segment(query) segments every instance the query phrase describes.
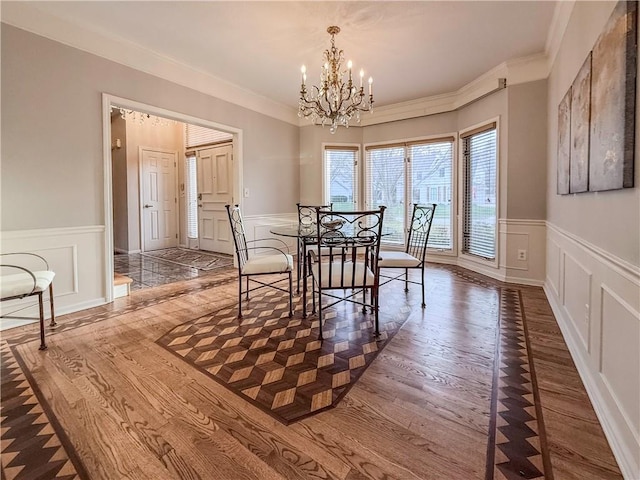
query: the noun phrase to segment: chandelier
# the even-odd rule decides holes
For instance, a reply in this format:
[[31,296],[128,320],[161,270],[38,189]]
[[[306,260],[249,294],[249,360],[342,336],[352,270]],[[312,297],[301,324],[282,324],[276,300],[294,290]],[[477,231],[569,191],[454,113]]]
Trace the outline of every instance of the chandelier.
[[120,117],[125,120],[142,125],[146,123],[155,126],[168,126],[175,125],[179,122],[176,121],[142,112],[126,109],[122,107],[111,105],[110,108],[110,112],[113,113],[114,109],[119,111]]
[[356,122],[360,123],[360,112],[372,112],[374,101],[372,91],[373,77],[368,78],[368,95],[365,95],[363,84],[364,70],[360,70],[359,88],[355,85],[352,79],[352,62],[348,61],[346,70],[342,70],[343,56],[343,50],[338,50],[335,45],[335,36],[340,32],[340,28],[336,26],[329,26],[327,31],[331,36],[331,48],[324,51],[324,63],[321,68],[320,86],[313,85],[308,89],[306,85],[306,68],[303,64],[301,69],[302,75],[298,116],[308,118],[318,125],[330,124],[330,132],[334,134],[340,124],[348,128],[350,120],[354,117]]

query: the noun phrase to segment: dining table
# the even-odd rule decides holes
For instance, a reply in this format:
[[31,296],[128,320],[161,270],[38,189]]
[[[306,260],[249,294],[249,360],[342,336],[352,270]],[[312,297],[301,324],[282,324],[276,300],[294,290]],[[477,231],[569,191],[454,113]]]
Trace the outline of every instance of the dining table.
[[[308,265],[306,260],[308,246],[317,244],[318,240],[318,230],[315,224],[293,224],[288,225],[279,225],[270,227],[270,233],[275,235],[297,239],[298,249],[297,293],[300,293],[300,278],[302,278],[303,290],[303,299],[306,299],[307,288]],[[383,229],[382,236],[388,236],[394,233],[387,229]],[[306,300],[303,303],[303,319],[307,316]],[[343,237],[345,232],[339,226],[333,227],[328,230],[342,231]],[[300,256],[305,260],[300,263]]]

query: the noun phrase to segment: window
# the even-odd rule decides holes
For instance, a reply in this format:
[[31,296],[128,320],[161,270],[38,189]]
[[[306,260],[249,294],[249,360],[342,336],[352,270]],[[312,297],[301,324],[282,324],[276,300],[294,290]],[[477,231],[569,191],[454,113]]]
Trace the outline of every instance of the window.
[[187,156],[186,161],[186,197],[187,219],[187,237],[193,239],[198,239],[198,217],[197,194],[197,169],[196,156],[192,154]]
[[462,252],[492,260],[496,258],[497,194],[496,190],[497,178],[497,135],[496,124],[493,123],[482,128],[461,135],[462,139],[463,159],[463,241]]
[[186,124],[185,127],[185,132],[186,148],[191,148],[199,146],[212,144],[227,141],[231,141],[233,138],[233,134],[214,130],[209,128],[196,125]]
[[357,179],[357,162],[359,155],[359,148],[348,146],[325,146],[324,153],[324,196],[323,203],[333,203],[333,209],[345,211],[352,210],[356,210],[358,202],[357,195],[358,190]]
[[383,146],[368,147],[366,158],[366,190],[367,208],[374,208],[381,204],[387,206],[384,223],[394,234],[383,238],[384,243],[404,244],[406,228],[411,215],[413,203],[427,204],[436,203],[437,207],[429,239],[429,247],[451,250],[453,234],[452,229],[453,222],[451,205],[453,182],[453,138],[449,137],[408,143]]

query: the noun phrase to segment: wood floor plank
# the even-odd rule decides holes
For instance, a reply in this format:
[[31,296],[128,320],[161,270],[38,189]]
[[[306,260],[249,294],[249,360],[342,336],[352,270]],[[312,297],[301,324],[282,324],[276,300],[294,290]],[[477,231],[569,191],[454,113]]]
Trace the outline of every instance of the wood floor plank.
[[[135,293],[110,305],[58,317],[59,327],[48,334],[48,351],[38,351],[38,326],[27,326],[5,335],[27,370],[47,413],[56,417],[62,436],[80,459],[89,479],[187,479],[240,480],[329,479],[468,480],[484,478],[490,422],[498,317],[502,304],[500,283],[455,267],[432,265],[427,270],[427,308],[422,309],[419,287],[402,296],[411,312],[405,324],[336,407],[286,426],[156,343],[168,330],[208,315],[220,308],[235,306],[237,291],[234,272],[216,277],[233,281],[206,288],[211,279],[200,279]],[[510,286],[521,293],[555,480],[621,478],[620,472],[541,288]],[[20,409],[19,388],[13,378],[2,379],[2,390],[14,392],[3,397],[3,409]],[[404,286],[394,281],[383,287],[380,307]],[[5,434],[24,420],[27,432],[29,416],[2,424]],[[3,472],[8,462],[22,457],[2,451]],[[13,439],[2,437],[3,450]],[[298,300],[295,319],[301,316]]]

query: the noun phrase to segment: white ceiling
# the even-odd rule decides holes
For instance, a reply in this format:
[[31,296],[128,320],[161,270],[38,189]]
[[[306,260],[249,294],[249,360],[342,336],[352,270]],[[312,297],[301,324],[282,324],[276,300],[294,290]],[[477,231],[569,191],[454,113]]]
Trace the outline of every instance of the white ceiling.
[[381,106],[454,91],[503,62],[544,52],[557,1],[501,1],[327,2],[305,1],[277,2],[266,1],[254,2],[126,1],[94,2],[67,2],[30,2],[29,6],[105,35],[129,42],[283,104],[297,108],[301,64],[307,64],[309,83],[317,83],[323,52],[329,45],[330,36],[325,32],[328,25],[338,25],[342,31],[336,38],[336,46],[344,50],[346,59],[353,60],[355,73],[362,68],[373,77],[376,105]]

